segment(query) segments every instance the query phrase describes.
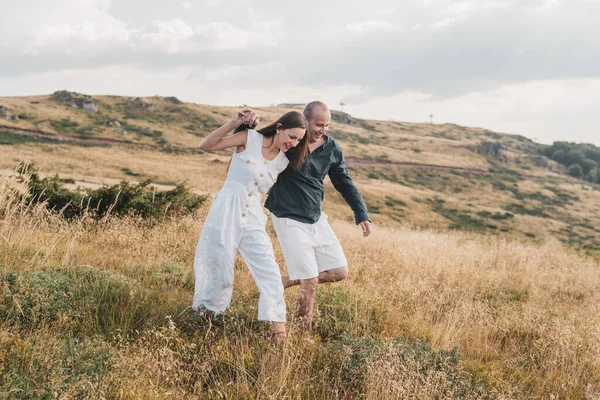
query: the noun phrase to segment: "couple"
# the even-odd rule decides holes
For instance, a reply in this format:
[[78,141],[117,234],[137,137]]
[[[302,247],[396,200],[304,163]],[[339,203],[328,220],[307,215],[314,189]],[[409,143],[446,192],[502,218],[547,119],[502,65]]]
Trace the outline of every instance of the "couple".
[[[299,284],[296,312],[306,330],[311,331],[317,284],[343,280],[348,274],[347,262],[339,242],[321,209],[324,193],[323,181],[327,175],[354,212],[356,223],[360,226],[365,237],[371,233],[371,227],[365,202],[349,176],[340,146],[334,139],[326,135],[331,119],[330,111],[324,103],[317,101],[308,104],[303,113],[292,111],[285,114],[276,121],[259,130],[245,128],[258,124],[258,118],[252,110],[246,109],[236,112],[231,120],[207,136],[199,147],[207,152],[236,147],[224,186],[215,198],[203,226],[194,261],[195,291],[192,308],[196,310],[208,310],[218,313],[225,311],[232,296],[234,260],[238,250],[246,263],[259,289],[258,319],[272,322],[273,337],[277,340],[284,340],[286,336],[286,310],[283,289]],[[281,276],[265,226],[267,218],[262,209],[261,195],[269,192],[264,206],[271,211],[273,225],[284,255],[289,275]],[[237,133],[225,137],[234,128]]]

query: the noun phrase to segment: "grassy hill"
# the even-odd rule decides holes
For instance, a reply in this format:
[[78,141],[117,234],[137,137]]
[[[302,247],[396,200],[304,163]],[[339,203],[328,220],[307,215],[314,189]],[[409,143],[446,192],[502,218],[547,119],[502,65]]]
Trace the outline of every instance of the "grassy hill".
[[[200,195],[188,206],[202,205],[193,212],[155,219],[109,213],[70,219],[22,196],[27,186],[15,172],[21,160],[33,161],[48,180],[36,188],[76,199],[129,199],[150,215],[165,215],[169,202],[191,199],[179,183],[199,194],[215,194],[223,184],[230,153],[207,154],[195,149],[203,136],[228,119],[234,108],[184,104],[173,98],[132,98],[58,93],[53,96],[0,99],[6,118],[0,118],[0,393],[2,398],[349,399],[597,399],[600,395],[600,285],[598,185],[568,176],[565,160],[584,158],[588,177],[595,148],[575,149],[569,146],[542,146],[522,137],[457,126],[359,120],[336,111],[330,134],[340,140],[353,176],[368,203],[374,223],[374,234],[363,239],[342,199],[329,184],[324,207],[343,244],[350,268],[349,278],[340,284],[319,286],[314,336],[300,335],[293,313],[297,287],[286,291],[290,337],[284,346],[270,342],[268,325],[256,320],[258,293],[250,273],[238,257],[235,266],[234,294],[230,309],[220,317],[202,316],[190,309],[194,283],[193,254],[209,203]],[[288,109],[274,107],[257,109],[264,123],[272,120]],[[164,197],[140,190],[149,178]],[[276,259],[285,272],[285,263],[276,239],[272,237]],[[115,185],[124,179],[131,182],[111,189],[101,185]]]
[[[548,148],[521,136],[502,134],[479,128],[469,128],[451,124],[425,124],[362,120],[334,110],[330,134],[341,143],[351,171],[368,204],[373,220],[377,225],[394,226],[404,223],[437,230],[454,229],[532,239],[555,238],[591,252],[600,250],[600,186],[569,176],[566,167],[543,155]],[[150,179],[164,189],[185,181],[195,192],[215,194],[221,186],[227,167],[229,153],[205,154],[195,149],[203,137],[228,119],[235,108],[183,103],[172,97],[131,98],[118,96],[89,96],[63,91],[47,96],[0,98],[0,104],[9,116],[16,114],[20,120],[1,119],[0,166],[7,170],[14,168],[18,159],[30,159],[37,163],[44,174],[55,174],[74,182],[71,186],[97,187],[103,183],[112,184],[124,179],[136,181]],[[351,222],[352,216],[332,187],[328,185],[325,210],[337,218]],[[276,107],[256,108],[264,124],[275,119],[289,109]],[[81,108],[92,103],[97,111]]]

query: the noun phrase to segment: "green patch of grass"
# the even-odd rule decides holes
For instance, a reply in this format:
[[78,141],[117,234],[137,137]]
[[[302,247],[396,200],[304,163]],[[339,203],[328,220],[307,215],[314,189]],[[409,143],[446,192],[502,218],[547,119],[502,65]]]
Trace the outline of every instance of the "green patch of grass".
[[385,204],[391,207],[399,206],[403,207],[407,207],[408,205],[407,203],[401,200],[394,198],[390,196],[385,196],[386,200]]
[[52,120],[54,121],[50,121],[50,125],[58,132],[63,133],[72,132],[74,127],[75,128],[79,126],[79,123],[70,120],[66,118],[64,118],[58,121]]
[[344,132],[344,131],[336,129],[330,129],[327,134],[334,138],[334,139],[352,143],[353,142],[361,144],[367,144],[371,143],[371,140],[360,135],[353,133]]
[[517,214],[535,216],[545,218],[550,218],[550,215],[546,213],[546,209],[541,207],[533,207],[529,208],[527,205],[518,203],[511,203],[502,206],[502,208],[514,214]]
[[[436,198],[426,200],[431,205],[432,211],[453,222],[449,225],[449,229],[483,231],[490,228],[483,219],[475,218],[467,212],[457,209],[446,207],[444,199]],[[493,229],[497,229],[495,225]]]
[[150,320],[162,319],[161,307],[156,307],[161,301],[157,293],[140,286],[133,280],[115,272],[80,266],[76,268],[50,268],[39,271],[24,271],[18,272],[5,269],[0,269],[0,279],[6,295],[0,300],[0,318],[12,327],[24,330],[52,326],[63,331],[68,331],[75,335],[88,335],[101,334],[108,337],[118,331],[130,333],[144,328]]
[[319,291],[317,296],[318,316],[315,320],[315,330],[324,340],[338,339],[347,334],[351,334],[359,336],[364,336],[370,334],[375,334],[382,329],[388,312],[384,304],[380,301],[374,300],[368,303],[360,301],[356,298],[348,291],[338,286],[331,286]]
[[0,131],[0,145],[16,145],[30,143],[58,143],[58,141],[49,138],[41,137],[37,137],[19,134],[7,131]]
[[135,177],[139,177],[143,174],[137,173],[136,173],[132,171],[128,168],[121,168],[122,172],[126,174],[127,175]]
[[65,397],[78,398],[87,398],[96,391],[101,379],[110,369],[113,363],[111,359],[114,352],[109,343],[98,337],[72,337],[60,334],[46,333],[4,334],[0,340],[0,389],[7,397],[2,398],[39,399],[61,398]]

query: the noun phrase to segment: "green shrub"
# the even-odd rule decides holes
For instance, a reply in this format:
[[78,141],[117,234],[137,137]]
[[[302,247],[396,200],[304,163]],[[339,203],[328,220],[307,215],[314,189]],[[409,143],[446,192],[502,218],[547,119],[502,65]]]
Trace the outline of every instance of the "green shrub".
[[191,213],[205,201],[207,197],[194,194],[183,184],[179,184],[173,190],[158,192],[150,187],[151,180],[146,180],[138,184],[132,184],[124,180],[119,184],[111,186],[105,185],[98,189],[79,189],[72,191],[66,188],[58,175],[50,178],[40,178],[34,167],[22,163],[18,170],[20,180],[27,183],[28,189],[27,200],[33,203],[43,203],[49,209],[68,219],[80,217],[86,214],[99,219],[109,214],[119,216],[132,215],[147,219],[159,220],[163,218]]
[[132,279],[112,271],[100,270],[90,267],[79,266],[75,268],[50,268],[40,271],[25,270],[20,273],[0,266],[0,283],[4,290],[4,294],[0,301],[0,320],[17,329],[28,330],[44,326],[53,326],[61,330],[66,330],[75,335],[85,334],[89,335],[100,334],[110,337],[118,330],[127,334],[143,329],[150,320],[162,320],[164,316],[156,305],[162,302],[158,292],[147,289]]
[[583,169],[580,164],[571,164],[568,169],[568,173],[569,175],[574,177],[580,179],[582,178],[584,174]]

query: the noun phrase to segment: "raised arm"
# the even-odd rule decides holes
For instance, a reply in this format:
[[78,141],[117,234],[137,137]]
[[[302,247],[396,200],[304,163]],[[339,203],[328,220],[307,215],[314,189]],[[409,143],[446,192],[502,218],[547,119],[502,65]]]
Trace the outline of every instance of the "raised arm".
[[247,108],[235,113],[230,121],[215,130],[204,139],[200,145],[200,149],[207,151],[216,151],[238,146],[245,146],[247,139],[247,130],[245,130],[230,136],[224,136],[229,132],[243,124],[249,124],[253,122],[257,119],[256,114],[250,109]]

